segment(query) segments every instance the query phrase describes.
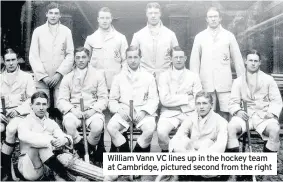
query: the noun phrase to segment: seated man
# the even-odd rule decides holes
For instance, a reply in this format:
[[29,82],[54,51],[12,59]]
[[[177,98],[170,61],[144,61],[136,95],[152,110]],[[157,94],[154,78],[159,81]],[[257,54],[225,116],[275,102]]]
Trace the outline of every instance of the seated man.
[[[78,152],[78,154],[82,159],[85,154],[84,147],[84,143],[82,138],[76,129],[83,125],[81,119],[86,119],[86,126],[91,130],[87,138],[89,148],[90,158],[93,163],[102,162],[103,158],[104,146],[97,146],[100,140],[100,137],[104,127],[105,118],[102,112],[106,109],[108,93],[103,71],[97,70],[91,66],[89,66],[90,57],[88,49],[80,47],[75,50],[75,69],[64,77],[60,86],[59,92],[58,105],[59,110],[64,114],[63,119],[63,125],[65,128],[67,133],[73,137],[74,143],[74,147]],[[83,113],[80,108],[80,98],[83,98],[84,102],[84,109]]]
[[228,123],[225,119],[218,114],[213,111],[213,99],[211,94],[203,91],[201,91],[196,94],[195,103],[198,117],[191,117],[186,121],[182,123],[175,136],[170,141],[169,147],[169,151],[180,152],[205,151],[214,152],[224,152],[226,147],[228,135],[227,131]]
[[177,129],[184,120],[188,119],[191,115],[196,115],[195,110],[195,103],[194,98],[197,92],[201,91],[202,89],[201,83],[199,78],[196,74],[185,68],[185,63],[187,58],[181,48],[177,46],[171,50],[171,54],[173,65],[171,69],[164,72],[160,74],[158,86],[160,100],[162,105],[160,117],[158,123],[157,129],[159,145],[163,152],[168,152],[169,134],[173,129]]
[[[110,119],[107,128],[112,140],[111,152],[117,151],[122,152],[129,152],[129,145],[125,137],[121,134],[127,131],[129,127],[129,122],[133,122],[134,125],[142,130],[142,135],[137,139],[137,143],[134,149],[134,152],[150,152],[150,145],[156,126],[155,119],[157,107],[159,102],[155,79],[150,73],[140,69],[140,49],[131,45],[126,51],[126,56],[127,64],[118,75],[114,78],[111,89],[109,99],[109,110],[115,115]],[[133,99],[133,118],[130,118],[129,113],[130,108],[128,102]],[[117,147],[117,149],[113,148]]]
[[0,104],[1,106],[1,111],[0,115],[1,121],[1,133],[6,129],[6,137],[4,142],[2,146],[1,155],[1,162],[2,170],[1,168],[2,177],[11,177],[10,174],[11,155],[14,148],[16,138],[16,134],[18,126],[21,121],[21,118],[25,116],[30,113],[30,108],[29,104],[31,95],[36,91],[33,79],[31,75],[20,70],[18,63],[17,54],[11,49],[7,49],[4,55],[4,73],[0,74],[1,86],[0,92],[1,98],[4,98],[4,102]]
[[44,175],[45,169],[43,164],[47,165],[50,169],[56,172],[61,178],[68,179],[67,175],[66,170],[62,164],[57,159],[53,152],[54,149],[58,149],[65,145],[72,145],[72,138],[69,136],[63,133],[59,126],[55,121],[48,118],[47,116],[48,98],[44,92],[40,91],[35,93],[31,97],[31,104],[32,112],[19,124],[18,131],[18,135],[20,143],[20,153],[18,165],[19,172],[21,173],[23,180],[29,180],[36,181],[41,179]]
[[[251,50],[247,53],[245,62],[246,66],[246,74],[236,79],[233,84],[229,106],[229,111],[233,116],[228,126],[229,135],[228,139],[227,150],[229,152],[239,152],[239,144],[238,137],[248,130],[255,129],[260,134],[263,140],[267,142],[263,150],[265,152],[278,152],[280,145],[279,136],[280,128],[278,120],[282,107],[282,99],[277,85],[273,78],[260,70],[261,58],[259,52],[256,50]],[[247,112],[241,108],[241,101],[245,101],[247,104]],[[249,128],[246,128],[245,122],[249,122]]]

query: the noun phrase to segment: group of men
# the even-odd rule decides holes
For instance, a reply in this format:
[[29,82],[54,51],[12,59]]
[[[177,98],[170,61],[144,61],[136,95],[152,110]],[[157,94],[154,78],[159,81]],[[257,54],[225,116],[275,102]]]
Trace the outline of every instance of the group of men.
[[[282,99],[276,83],[272,77],[260,71],[261,58],[258,51],[252,49],[243,59],[234,35],[221,27],[221,16],[219,10],[213,7],[208,10],[206,19],[208,24],[207,29],[196,35],[190,59],[190,70],[185,67],[187,58],[184,51],[179,47],[175,33],[163,25],[160,19],[161,15],[161,6],[157,3],[148,3],[146,9],[147,25],[135,34],[129,47],[125,36],[114,29],[111,23],[113,18],[110,9],[106,7],[99,9],[97,20],[99,27],[93,34],[87,37],[84,46],[74,49],[71,31],[65,26],[60,23],[60,11],[57,3],[49,3],[46,11],[47,23],[34,30],[30,48],[29,59],[34,75],[34,79],[28,74],[19,69],[16,53],[9,48],[4,55],[5,70],[1,75],[1,102],[2,109],[1,115],[1,132],[5,130],[5,140],[1,148],[1,175],[9,174],[12,154],[17,136],[20,142],[20,153],[18,169],[24,180],[38,180],[43,177],[44,169],[44,164],[57,173],[60,177],[66,178],[66,172],[56,157],[56,151],[65,146],[73,145],[81,159],[86,154],[83,137],[79,135],[78,128],[82,126],[82,120],[86,120],[86,126],[90,131],[87,137],[91,162],[102,162],[102,156],[105,149],[100,135],[104,132],[105,118],[103,112],[108,108],[113,115],[107,126],[107,130],[111,137],[111,152],[130,152],[127,132],[131,122],[135,127],[141,129],[142,133],[137,140],[134,152],[150,152],[150,145],[156,129],[161,152],[208,151],[222,152],[227,151],[239,151],[238,137],[246,131],[245,122],[249,122],[250,129],[256,129],[267,143],[264,148],[265,152],[277,152],[280,144],[278,118],[282,108]],[[63,115],[62,123],[65,133],[60,128],[58,124],[48,117],[47,107],[57,107]],[[231,62],[234,62],[238,78],[232,83]],[[218,101],[222,116],[213,111]],[[178,130],[176,134],[170,141],[169,134],[174,129]],[[242,107],[242,101],[247,102],[248,108],[245,112]],[[84,110],[81,110],[80,103],[81,97],[84,102]],[[229,112],[233,117],[228,124]],[[133,108],[128,103],[133,99]],[[128,114],[133,109],[133,118]]]

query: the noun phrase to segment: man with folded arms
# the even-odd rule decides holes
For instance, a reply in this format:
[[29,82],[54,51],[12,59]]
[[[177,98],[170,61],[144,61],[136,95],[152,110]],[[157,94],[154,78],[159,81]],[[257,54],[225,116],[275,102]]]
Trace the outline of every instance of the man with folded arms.
[[162,104],[160,117],[158,123],[157,129],[159,144],[163,152],[168,152],[169,134],[173,129],[177,129],[181,124],[183,122],[191,117],[191,116],[196,115],[195,108],[195,96],[198,92],[202,90],[201,82],[198,75],[185,68],[186,57],[184,52],[181,48],[177,46],[172,49],[170,53],[172,58],[173,65],[170,69],[160,74],[158,85],[159,95],[161,103]]

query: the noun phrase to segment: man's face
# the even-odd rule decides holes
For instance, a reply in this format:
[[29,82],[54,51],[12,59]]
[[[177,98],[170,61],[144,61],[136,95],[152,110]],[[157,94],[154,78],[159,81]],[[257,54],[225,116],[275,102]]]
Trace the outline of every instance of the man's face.
[[208,24],[209,27],[214,29],[218,27],[220,24],[222,19],[221,18],[219,14],[220,13],[214,10],[211,10],[207,12],[207,16],[206,20]]
[[245,62],[247,71],[251,73],[257,72],[259,70],[261,63],[261,62],[258,55],[254,54],[248,54],[247,56],[247,60]]
[[85,69],[83,68],[87,67],[89,60],[89,56],[83,51],[79,52],[76,52],[75,57],[75,61],[76,67],[78,67],[80,69]]
[[46,115],[48,104],[48,102],[46,98],[44,98],[38,97],[40,98],[36,98],[31,106],[31,107],[33,111],[37,117],[42,118]]
[[156,8],[148,8],[146,13],[147,19],[148,17],[148,22],[149,24],[154,26],[158,24],[160,21],[161,14],[160,9]]
[[112,16],[110,12],[105,12],[101,11],[100,13],[99,11],[99,15],[97,19],[98,23],[100,28],[104,30],[108,30],[111,26],[112,20]]
[[200,98],[199,96],[196,100],[196,106],[198,114],[202,117],[205,117],[210,111],[212,107],[212,103],[209,102],[209,99],[202,96]]
[[127,62],[129,66],[132,70],[137,70],[140,64],[140,56],[138,54],[138,50],[134,50],[136,51],[128,51],[127,54]]
[[187,58],[184,53],[183,51],[173,51],[172,59],[174,68],[178,70],[183,69],[185,67],[185,63]]
[[47,19],[49,24],[54,25],[58,23],[61,16],[60,17],[60,12],[58,8],[52,8],[54,9],[49,9],[47,13],[46,14]]
[[18,60],[16,54],[12,53],[9,53],[5,55],[4,58],[4,63],[6,67],[8,73],[9,72],[14,72],[17,68],[18,64]]

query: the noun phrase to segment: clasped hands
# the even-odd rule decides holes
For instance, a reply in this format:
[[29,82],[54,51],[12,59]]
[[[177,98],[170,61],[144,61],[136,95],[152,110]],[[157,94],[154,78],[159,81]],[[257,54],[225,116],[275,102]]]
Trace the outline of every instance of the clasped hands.
[[97,112],[93,109],[91,109],[84,111],[80,111],[79,109],[73,108],[72,107],[71,112],[79,119],[87,119],[89,118]]
[[[147,112],[142,110],[141,111],[137,113],[133,120],[134,125],[135,124],[138,124],[147,114]],[[125,120],[127,121],[130,120],[130,121],[132,120],[127,112],[122,108],[120,108],[117,113]]]

